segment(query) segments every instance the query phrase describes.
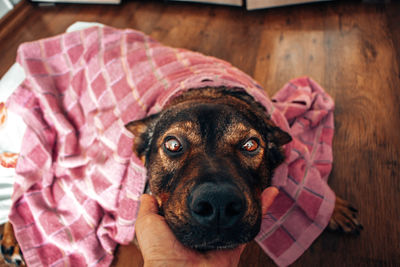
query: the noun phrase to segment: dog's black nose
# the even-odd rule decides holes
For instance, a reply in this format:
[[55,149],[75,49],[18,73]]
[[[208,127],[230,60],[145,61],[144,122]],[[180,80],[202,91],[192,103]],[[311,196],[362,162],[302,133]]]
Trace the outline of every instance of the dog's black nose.
[[239,190],[233,185],[224,183],[223,184],[209,183],[204,183],[196,187],[189,196],[188,201],[190,211],[193,218],[200,224],[204,226],[218,226],[224,228],[230,227],[236,223],[243,215],[246,208],[246,205],[243,197]]

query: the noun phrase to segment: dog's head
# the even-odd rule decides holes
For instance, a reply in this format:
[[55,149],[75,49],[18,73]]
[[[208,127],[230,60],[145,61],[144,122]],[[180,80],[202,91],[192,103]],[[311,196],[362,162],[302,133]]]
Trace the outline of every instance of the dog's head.
[[221,88],[194,89],[172,100],[162,112],[139,121],[130,122],[127,127],[135,136],[133,151],[142,159],[147,169],[150,189],[157,199],[160,207],[160,213],[164,215],[168,224],[178,239],[187,246],[200,250],[206,250],[224,248],[232,248],[242,243],[251,241],[259,231],[261,220],[261,210],[260,197],[263,190],[269,185],[273,170],[285,159],[280,148],[291,140],[290,136],[275,126],[266,115],[265,110],[248,95],[241,90]]

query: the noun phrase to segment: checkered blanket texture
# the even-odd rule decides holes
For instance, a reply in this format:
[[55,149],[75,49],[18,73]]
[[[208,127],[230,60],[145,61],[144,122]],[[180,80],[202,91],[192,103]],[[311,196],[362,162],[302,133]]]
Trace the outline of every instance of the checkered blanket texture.
[[183,90],[212,86],[241,87],[263,105],[277,125],[292,135],[293,141],[284,148],[288,159],[276,170],[272,183],[281,191],[263,221],[261,230],[256,240],[265,251],[278,265],[285,266],[295,261],[311,244],[327,225],[334,207],[335,195],[326,183],[332,164],[331,144],[333,135],[333,101],[316,82],[306,77],[293,80],[284,86],[271,101],[259,85],[247,75],[222,60],[181,49],[166,47],[141,32],[130,30],[120,30],[109,27],[93,27],[25,44],[19,47],[17,60],[25,70],[27,77],[7,102],[7,107],[21,116],[28,125],[17,164],[12,209],[9,217],[28,266],[107,266],[111,263],[116,245],[129,243],[134,238],[134,227],[141,195],[146,184],[146,171],[139,159],[131,151],[133,136],[123,127],[126,123],[160,111],[167,101]]

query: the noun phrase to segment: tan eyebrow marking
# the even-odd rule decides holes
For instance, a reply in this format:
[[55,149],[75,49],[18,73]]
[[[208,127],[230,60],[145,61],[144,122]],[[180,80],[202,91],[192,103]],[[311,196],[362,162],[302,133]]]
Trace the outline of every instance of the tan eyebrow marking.
[[225,132],[225,133],[222,138],[222,142],[229,144],[236,144],[244,139],[253,137],[257,137],[260,141],[260,146],[265,147],[265,145],[262,139],[260,134],[254,129],[245,125],[242,123],[235,123],[230,125]]
[[164,140],[167,136],[172,136],[183,137],[187,139],[190,143],[194,145],[198,145],[201,144],[201,137],[199,132],[199,127],[196,123],[189,121],[186,121],[182,122],[177,122],[171,125],[157,141],[158,146],[161,146]]

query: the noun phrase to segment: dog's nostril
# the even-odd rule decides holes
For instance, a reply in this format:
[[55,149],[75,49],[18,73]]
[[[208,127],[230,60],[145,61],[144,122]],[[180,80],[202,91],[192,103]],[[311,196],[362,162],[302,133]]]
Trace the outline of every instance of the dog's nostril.
[[193,213],[194,212],[198,215],[205,217],[209,217],[210,216],[213,214],[213,208],[211,204],[205,201],[202,201],[198,203],[197,204],[193,209]]
[[242,211],[242,204],[239,202],[230,202],[226,207],[225,212],[226,216],[231,217],[233,217],[239,215]]

